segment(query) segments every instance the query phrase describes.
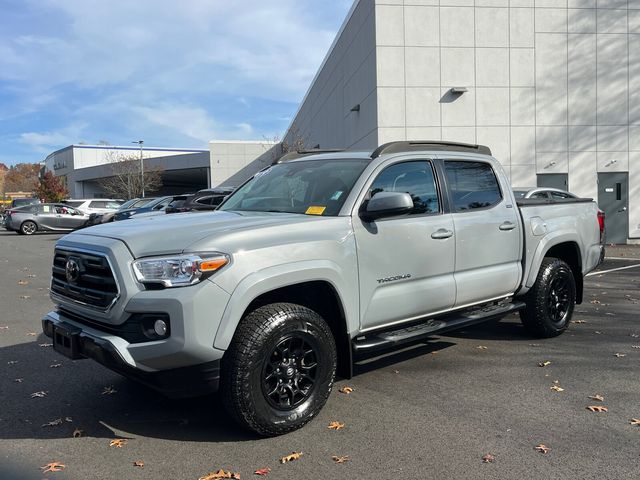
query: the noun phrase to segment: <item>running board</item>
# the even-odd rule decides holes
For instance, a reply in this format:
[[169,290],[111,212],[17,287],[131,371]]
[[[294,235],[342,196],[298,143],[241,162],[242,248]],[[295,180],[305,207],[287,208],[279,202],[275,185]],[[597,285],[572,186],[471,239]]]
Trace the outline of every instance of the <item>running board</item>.
[[365,356],[373,352],[390,349],[412,342],[449,331],[462,328],[518,311],[526,307],[523,302],[515,301],[507,304],[494,304],[471,310],[465,310],[450,315],[433,318],[407,327],[368,333],[356,337],[352,342],[354,357]]

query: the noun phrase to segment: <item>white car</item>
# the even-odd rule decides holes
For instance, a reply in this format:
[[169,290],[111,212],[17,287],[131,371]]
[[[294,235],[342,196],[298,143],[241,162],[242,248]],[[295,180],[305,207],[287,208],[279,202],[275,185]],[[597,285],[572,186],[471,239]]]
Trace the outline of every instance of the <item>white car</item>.
[[97,213],[101,214],[106,213],[115,212],[124,201],[123,200],[115,199],[94,198],[92,199],[76,199],[66,200],[64,203],[81,211],[89,214],[93,213]]
[[516,199],[565,199],[578,198],[577,196],[564,190],[548,187],[513,187],[513,191]]

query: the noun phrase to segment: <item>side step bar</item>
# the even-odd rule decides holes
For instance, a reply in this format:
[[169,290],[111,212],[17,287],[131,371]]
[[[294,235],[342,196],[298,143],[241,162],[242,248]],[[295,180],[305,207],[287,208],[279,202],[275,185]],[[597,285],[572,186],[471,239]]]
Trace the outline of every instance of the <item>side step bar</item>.
[[507,304],[494,304],[471,310],[465,310],[446,316],[437,317],[403,328],[366,333],[355,338],[352,342],[354,357],[366,356],[371,353],[394,348],[412,342],[426,338],[435,334],[439,334],[449,331],[462,328],[518,311],[526,307],[523,302],[515,301]]

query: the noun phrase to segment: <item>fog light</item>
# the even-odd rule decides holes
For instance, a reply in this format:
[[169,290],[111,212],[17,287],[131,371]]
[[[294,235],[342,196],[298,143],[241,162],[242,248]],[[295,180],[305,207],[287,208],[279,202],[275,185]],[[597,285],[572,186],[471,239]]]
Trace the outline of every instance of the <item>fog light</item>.
[[155,321],[154,326],[154,330],[157,335],[161,337],[165,336],[167,332],[167,325],[165,321],[160,319],[159,319]]

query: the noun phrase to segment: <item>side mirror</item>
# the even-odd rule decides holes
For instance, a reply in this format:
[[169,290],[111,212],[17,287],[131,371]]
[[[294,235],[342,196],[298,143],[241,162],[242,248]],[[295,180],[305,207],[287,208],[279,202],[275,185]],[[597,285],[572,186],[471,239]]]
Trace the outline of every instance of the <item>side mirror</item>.
[[414,206],[412,198],[408,193],[394,192],[380,192],[363,205],[359,213],[360,218],[366,222],[370,222],[380,218],[401,215],[408,213],[412,210]]

